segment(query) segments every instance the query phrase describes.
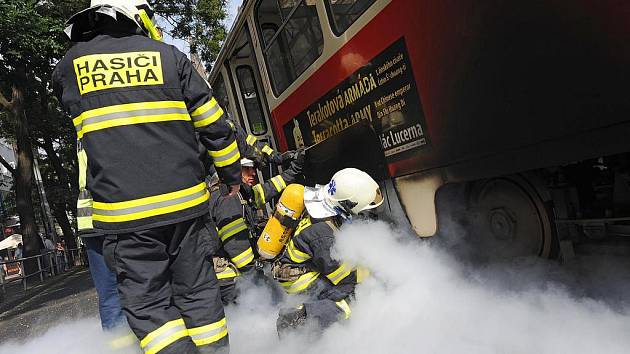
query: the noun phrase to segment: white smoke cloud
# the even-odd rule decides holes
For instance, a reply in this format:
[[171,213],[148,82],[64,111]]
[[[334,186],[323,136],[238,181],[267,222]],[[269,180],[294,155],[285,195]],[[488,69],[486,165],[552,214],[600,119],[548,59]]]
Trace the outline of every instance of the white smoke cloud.
[[[329,353],[539,353],[630,353],[630,308],[627,301],[612,307],[601,301],[578,295],[561,283],[549,281],[544,275],[544,269],[556,271],[554,267],[536,264],[532,273],[527,264],[505,268],[471,269],[459,264],[441,250],[395,231],[382,221],[349,225],[339,234],[335,251],[340,258],[370,267],[373,276],[357,288],[356,301],[351,303],[352,319],[334,325],[322,334],[296,334],[280,341],[276,335],[275,323],[279,307],[298,304],[300,299],[288,297],[283,304],[275,304],[268,288],[243,282],[238,305],[231,305],[226,309],[230,330],[231,354],[269,353],[290,354]],[[96,320],[92,319],[55,327],[42,337],[30,340],[27,344],[0,345],[0,353],[59,353],[70,354],[99,353],[97,343],[102,343]]]

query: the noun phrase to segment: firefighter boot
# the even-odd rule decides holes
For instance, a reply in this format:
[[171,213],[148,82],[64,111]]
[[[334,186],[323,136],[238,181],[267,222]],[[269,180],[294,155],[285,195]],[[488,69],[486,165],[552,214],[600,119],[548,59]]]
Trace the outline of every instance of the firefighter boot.
[[304,306],[301,306],[297,308],[289,308],[281,309],[277,321],[277,326],[278,336],[281,338],[289,332],[302,326],[306,323],[307,315]]

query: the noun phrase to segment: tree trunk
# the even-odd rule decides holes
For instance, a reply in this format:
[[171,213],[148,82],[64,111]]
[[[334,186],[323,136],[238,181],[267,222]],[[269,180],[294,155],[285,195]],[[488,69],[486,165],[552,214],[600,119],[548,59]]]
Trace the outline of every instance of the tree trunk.
[[[69,206],[74,204],[69,202],[69,199],[72,195],[69,184],[69,178],[66,169],[63,168],[62,162],[53,145],[52,140],[49,136],[44,136],[44,142],[41,146],[45,151],[48,159],[60,181],[61,188],[65,193],[61,193],[62,197],[56,202],[51,202],[51,209],[56,220],[59,224],[62,230],[65,243],[67,249],[73,249],[77,247],[75,237],[69,220],[67,214]],[[70,253],[68,253],[69,261],[71,265],[73,261],[70,257]]]
[[[63,237],[66,246],[66,250],[73,249],[77,248],[76,239],[73,232],[72,228],[67,215],[65,205],[54,203],[51,207],[54,216],[61,228],[63,233]],[[74,259],[69,251],[67,254],[69,264],[74,264]]]
[[31,196],[32,191],[33,171],[33,155],[28,128],[28,124],[23,105],[23,93],[21,89],[13,86],[13,94],[11,114],[16,123],[17,161],[17,165],[16,174],[14,179],[16,184],[16,201],[18,214],[20,218],[21,230],[23,236],[24,248],[24,256],[31,256],[40,254],[40,250],[43,246],[42,242],[37,233],[33,204]]

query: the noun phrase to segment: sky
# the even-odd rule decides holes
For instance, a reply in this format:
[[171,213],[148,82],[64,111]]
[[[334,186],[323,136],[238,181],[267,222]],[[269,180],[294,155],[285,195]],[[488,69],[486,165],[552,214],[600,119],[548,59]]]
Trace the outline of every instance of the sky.
[[[227,5],[228,15],[225,21],[226,28],[229,30],[233,23],[236,18],[238,7],[242,4],[242,0],[227,0]],[[184,53],[189,54],[189,50],[188,46],[186,42],[182,40],[176,40],[171,37],[166,35],[164,39],[165,42],[174,45]],[[169,26],[162,21],[161,20],[161,24],[166,28]]]

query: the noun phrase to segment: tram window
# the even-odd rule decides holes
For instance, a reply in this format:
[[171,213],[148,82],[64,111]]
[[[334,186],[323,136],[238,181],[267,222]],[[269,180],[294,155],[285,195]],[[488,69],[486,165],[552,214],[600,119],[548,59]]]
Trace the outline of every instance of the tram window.
[[290,85],[321,55],[324,43],[315,0],[260,0],[257,9],[257,18],[264,46],[264,52],[275,94],[279,95]]
[[[213,90],[213,95],[217,100],[219,104],[230,119],[234,120],[230,113],[231,109],[230,103],[227,92],[227,88],[223,76],[223,74],[219,74],[216,80],[211,86]],[[242,127],[243,125],[242,116],[240,122]]]
[[334,32],[339,35],[346,31],[376,0],[326,0],[326,2],[332,25]]
[[213,95],[217,100],[219,104],[225,111],[229,111],[230,106],[226,87],[222,74],[219,74],[215,82],[211,85],[213,90]]
[[236,75],[238,79],[240,90],[252,134],[257,135],[264,135],[267,131],[267,127],[260,100],[253,70],[250,66],[240,66],[236,68]]

